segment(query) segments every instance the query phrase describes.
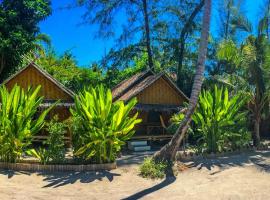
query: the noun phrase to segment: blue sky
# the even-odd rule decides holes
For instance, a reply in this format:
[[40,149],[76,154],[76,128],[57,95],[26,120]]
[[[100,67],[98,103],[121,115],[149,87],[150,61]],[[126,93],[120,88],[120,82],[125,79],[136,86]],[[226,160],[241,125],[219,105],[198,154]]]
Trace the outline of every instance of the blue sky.
[[[70,2],[70,0],[52,0],[53,11],[52,15],[40,24],[41,32],[47,34],[51,37],[53,45],[57,53],[60,54],[69,49],[75,56],[80,66],[89,66],[91,62],[98,61],[113,45],[113,41],[103,40],[94,38],[95,32],[98,27],[91,25],[78,25],[82,21],[81,17],[85,11],[84,8],[77,8],[68,10],[64,9],[59,9]],[[248,18],[252,20],[255,23],[258,17],[259,12],[259,8],[263,6],[263,0],[246,0],[246,11]],[[217,23],[216,6],[218,0],[213,0],[214,4],[213,9],[213,14],[211,26],[211,32],[213,33],[217,32],[216,21]]]

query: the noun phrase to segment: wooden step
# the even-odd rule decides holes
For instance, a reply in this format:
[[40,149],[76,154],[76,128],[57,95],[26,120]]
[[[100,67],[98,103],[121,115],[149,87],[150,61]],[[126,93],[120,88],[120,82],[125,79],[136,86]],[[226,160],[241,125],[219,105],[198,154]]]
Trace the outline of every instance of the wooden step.
[[151,147],[149,146],[135,146],[137,147],[133,147],[133,151],[137,152],[140,151],[150,151],[151,149]]
[[147,146],[147,141],[143,141],[140,140],[136,141],[129,141],[128,144],[129,145],[136,147],[134,146]]

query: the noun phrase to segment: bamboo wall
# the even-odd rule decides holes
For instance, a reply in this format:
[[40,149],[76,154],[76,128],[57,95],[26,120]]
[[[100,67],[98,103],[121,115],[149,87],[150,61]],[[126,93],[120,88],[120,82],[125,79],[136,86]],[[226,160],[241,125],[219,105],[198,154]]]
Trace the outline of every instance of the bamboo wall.
[[42,87],[40,93],[41,96],[44,96],[45,99],[50,100],[57,100],[59,99],[64,100],[68,100],[72,101],[72,98],[62,90],[54,83],[41,73],[34,67],[30,66],[6,83],[6,88],[10,89],[16,84],[17,84],[26,90],[29,86],[36,87],[39,85],[43,86]]
[[137,95],[138,103],[147,104],[154,104],[173,105],[182,105],[184,101],[184,97],[181,96],[175,89],[171,87],[167,81],[162,78],[161,78],[147,88]]

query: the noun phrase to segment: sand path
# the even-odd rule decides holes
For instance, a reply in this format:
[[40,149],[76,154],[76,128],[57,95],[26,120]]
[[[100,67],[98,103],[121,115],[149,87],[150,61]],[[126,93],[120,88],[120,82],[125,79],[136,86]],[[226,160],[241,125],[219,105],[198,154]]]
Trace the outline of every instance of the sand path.
[[270,198],[270,151],[236,155],[215,159],[199,160],[195,162],[195,167],[181,173],[176,178],[169,178],[162,180],[150,180],[144,179],[138,176],[138,164],[144,157],[140,155],[126,156],[119,161],[120,166],[118,169],[107,172],[71,173],[56,173],[52,174],[36,173],[28,173],[8,171],[0,171],[0,199],[19,199],[32,200],[30,199],[47,200],[60,200],[102,199],[106,200],[123,199],[192,199],[261,199],[265,200]]

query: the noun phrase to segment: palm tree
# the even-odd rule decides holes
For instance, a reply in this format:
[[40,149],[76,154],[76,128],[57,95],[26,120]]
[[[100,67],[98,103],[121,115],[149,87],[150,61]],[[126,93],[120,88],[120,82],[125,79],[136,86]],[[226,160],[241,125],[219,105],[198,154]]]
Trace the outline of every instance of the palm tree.
[[186,134],[187,130],[188,130],[191,119],[196,107],[199,95],[200,94],[204,76],[205,63],[207,52],[208,41],[210,24],[211,13],[212,1],[210,0],[205,0],[205,5],[203,19],[201,38],[199,46],[199,50],[196,73],[194,81],[190,100],[187,112],[184,119],[177,130],[170,142],[163,147],[160,151],[156,152],[153,158],[156,160],[169,161],[175,160],[176,153],[178,148]]
[[254,127],[253,142],[254,146],[259,146],[260,142],[260,124],[263,118],[263,115],[269,106],[267,104],[269,101],[269,95],[267,92],[267,79],[270,75],[269,73],[270,59],[270,44],[266,32],[265,34],[266,27],[264,22],[266,18],[263,18],[259,24],[257,37],[252,35],[248,36],[245,42],[239,47],[231,40],[223,42],[220,46],[218,50],[218,58],[227,62],[228,65],[233,65],[237,69],[235,74],[227,74],[222,77],[218,77],[218,80],[222,80],[223,83],[230,83],[236,90],[240,90],[245,92],[250,98],[248,108],[251,112],[254,123]]

